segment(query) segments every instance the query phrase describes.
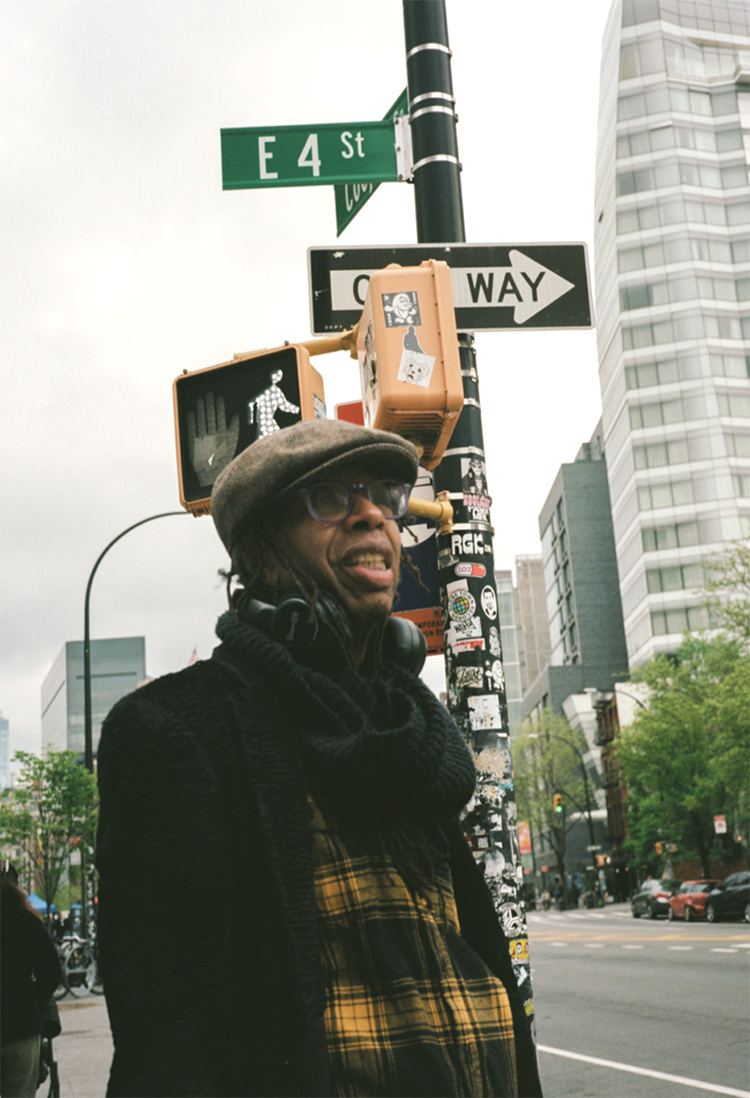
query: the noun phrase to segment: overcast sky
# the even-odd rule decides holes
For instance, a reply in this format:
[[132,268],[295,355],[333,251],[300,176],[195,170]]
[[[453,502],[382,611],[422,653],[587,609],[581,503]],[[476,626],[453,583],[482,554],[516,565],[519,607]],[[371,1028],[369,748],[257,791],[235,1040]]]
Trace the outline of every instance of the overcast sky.
[[[178,509],[171,385],[176,375],[229,359],[233,353],[310,338],[307,248],[337,244],[332,187],[221,191],[220,127],[378,120],[406,84],[401,0],[272,0],[2,0],[2,297],[2,602],[0,708],[11,725],[11,749],[40,749],[40,685],[65,641],[82,639],[86,580],[100,552],[122,529],[150,515]],[[472,243],[587,242],[593,277],[594,177],[600,46],[610,0],[447,0],[467,238]],[[513,568],[515,556],[540,551],[537,517],[561,462],[571,461],[601,415],[594,331],[478,333],[477,348],[497,568]],[[92,588],[91,625],[93,638],[146,635],[147,671],[153,677],[184,666],[194,650],[208,658],[225,597],[216,573],[227,561],[210,519],[181,516],[151,522],[123,539],[105,558]],[[413,190],[407,183],[384,184],[341,237],[343,244],[406,244],[416,241]],[[315,361],[325,377],[327,406],[360,397],[356,363],[341,353]]]

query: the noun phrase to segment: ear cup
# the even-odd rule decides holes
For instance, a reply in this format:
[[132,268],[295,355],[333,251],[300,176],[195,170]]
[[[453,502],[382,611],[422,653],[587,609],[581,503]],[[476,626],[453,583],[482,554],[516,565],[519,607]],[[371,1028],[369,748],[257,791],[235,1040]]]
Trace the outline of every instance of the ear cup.
[[410,671],[416,675],[420,673],[425,663],[427,652],[427,645],[425,637],[419,628],[408,619],[397,616],[391,616],[386,623],[383,641],[383,652],[384,658]]
[[270,635],[275,640],[296,651],[308,650],[318,641],[321,627],[320,617],[313,611],[311,604],[300,596],[290,596],[282,600],[273,610],[271,621]]

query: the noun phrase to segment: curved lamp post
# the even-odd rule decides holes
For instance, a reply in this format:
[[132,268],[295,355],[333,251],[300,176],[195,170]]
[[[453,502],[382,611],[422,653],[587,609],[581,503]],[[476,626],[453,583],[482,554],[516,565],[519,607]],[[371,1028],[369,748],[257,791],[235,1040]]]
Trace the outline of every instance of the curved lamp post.
[[591,847],[595,847],[594,838],[589,791],[589,785],[583,755],[577,747],[565,738],[556,734],[548,733],[541,735],[537,733],[529,733],[529,739],[556,739],[561,741],[573,750],[578,756],[581,766],[584,781],[585,801],[589,833]]
[[[93,774],[93,748],[90,640],[89,604],[92,584],[99,565],[106,554],[121,538],[136,528],[148,522],[164,517],[187,514],[187,511],[174,511],[154,515],[133,524],[121,532],[106,546],[97,559],[88,579],[85,596],[84,621],[84,759],[86,768]],[[88,919],[87,906],[86,865],[87,855],[84,842],[81,847],[82,934],[86,938]]]
[[89,607],[91,589],[94,578],[101,561],[110,549],[123,537],[136,528],[151,521],[164,517],[187,514],[187,511],[172,511],[151,516],[133,524],[124,530],[111,541],[100,554],[95,563],[88,580],[85,596],[84,623],[84,734],[84,759],[86,768],[93,773],[93,743],[92,720],[91,677]]

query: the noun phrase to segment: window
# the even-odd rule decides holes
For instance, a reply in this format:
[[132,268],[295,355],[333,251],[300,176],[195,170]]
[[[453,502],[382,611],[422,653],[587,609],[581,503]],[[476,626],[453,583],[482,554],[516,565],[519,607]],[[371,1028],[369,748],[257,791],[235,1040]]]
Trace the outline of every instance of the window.
[[742,340],[742,327],[739,318],[730,316],[714,315],[716,316],[705,314],[703,318],[705,323],[705,330],[707,337],[721,339]]
[[725,189],[729,189],[746,186],[748,182],[748,176],[747,167],[743,164],[739,165],[733,165],[722,168],[720,173],[721,181],[721,186]]
[[750,433],[737,433],[729,434],[725,433],[724,437],[728,455],[732,457],[750,458]]
[[642,543],[644,552],[649,552],[666,549],[699,545],[699,531],[697,522],[687,522],[657,527],[646,528],[642,529]]
[[731,226],[737,225],[746,226],[750,221],[750,202],[737,202],[726,206],[727,224]]
[[653,427],[681,421],[685,418],[681,400],[675,400],[630,406],[630,424],[633,429]]
[[718,151],[724,151],[743,148],[742,137],[742,131],[738,128],[720,130],[716,134],[716,140]]
[[653,362],[648,362],[626,367],[625,373],[627,389],[634,389],[645,388],[657,385],[665,385],[681,380],[690,380],[701,376],[701,366],[700,359],[696,356],[687,356],[682,359],[664,359]]
[[639,510],[650,510],[693,503],[693,495],[692,482],[688,480],[673,482],[669,481],[659,484],[638,486],[638,504]]
[[707,628],[709,623],[706,607],[690,607],[688,608],[677,608],[664,611],[656,611],[651,613],[652,635],[681,634],[689,630],[696,630]]
[[661,466],[678,466],[683,462],[689,460],[687,456],[687,438],[673,438],[668,441],[658,442],[650,442],[645,446],[634,446],[633,453],[636,469],[655,469]]
[[742,393],[719,393],[718,398],[719,413],[724,416],[742,418],[750,418],[750,394]]
[[734,494],[736,497],[745,499],[750,498],[750,474],[738,473],[732,473],[732,479]]
[[688,590],[701,588],[704,584],[704,575],[702,565],[698,564],[680,565],[646,570],[646,575],[648,592],[652,594],[678,590]]
[[709,359],[712,375],[716,376],[745,378],[750,377],[750,356],[710,353]]

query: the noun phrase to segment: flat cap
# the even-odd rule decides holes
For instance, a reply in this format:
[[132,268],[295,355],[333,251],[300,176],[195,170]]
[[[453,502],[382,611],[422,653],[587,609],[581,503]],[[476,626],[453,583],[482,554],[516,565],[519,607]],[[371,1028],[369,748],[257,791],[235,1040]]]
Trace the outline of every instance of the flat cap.
[[379,473],[409,484],[415,483],[418,470],[418,453],[412,443],[390,432],[363,427],[340,420],[313,419],[281,429],[254,442],[232,460],[216,479],[211,498],[211,511],[218,534],[231,555],[237,538],[245,532],[255,519],[293,491],[304,486],[323,473],[331,473],[343,464],[354,461],[366,463]]

